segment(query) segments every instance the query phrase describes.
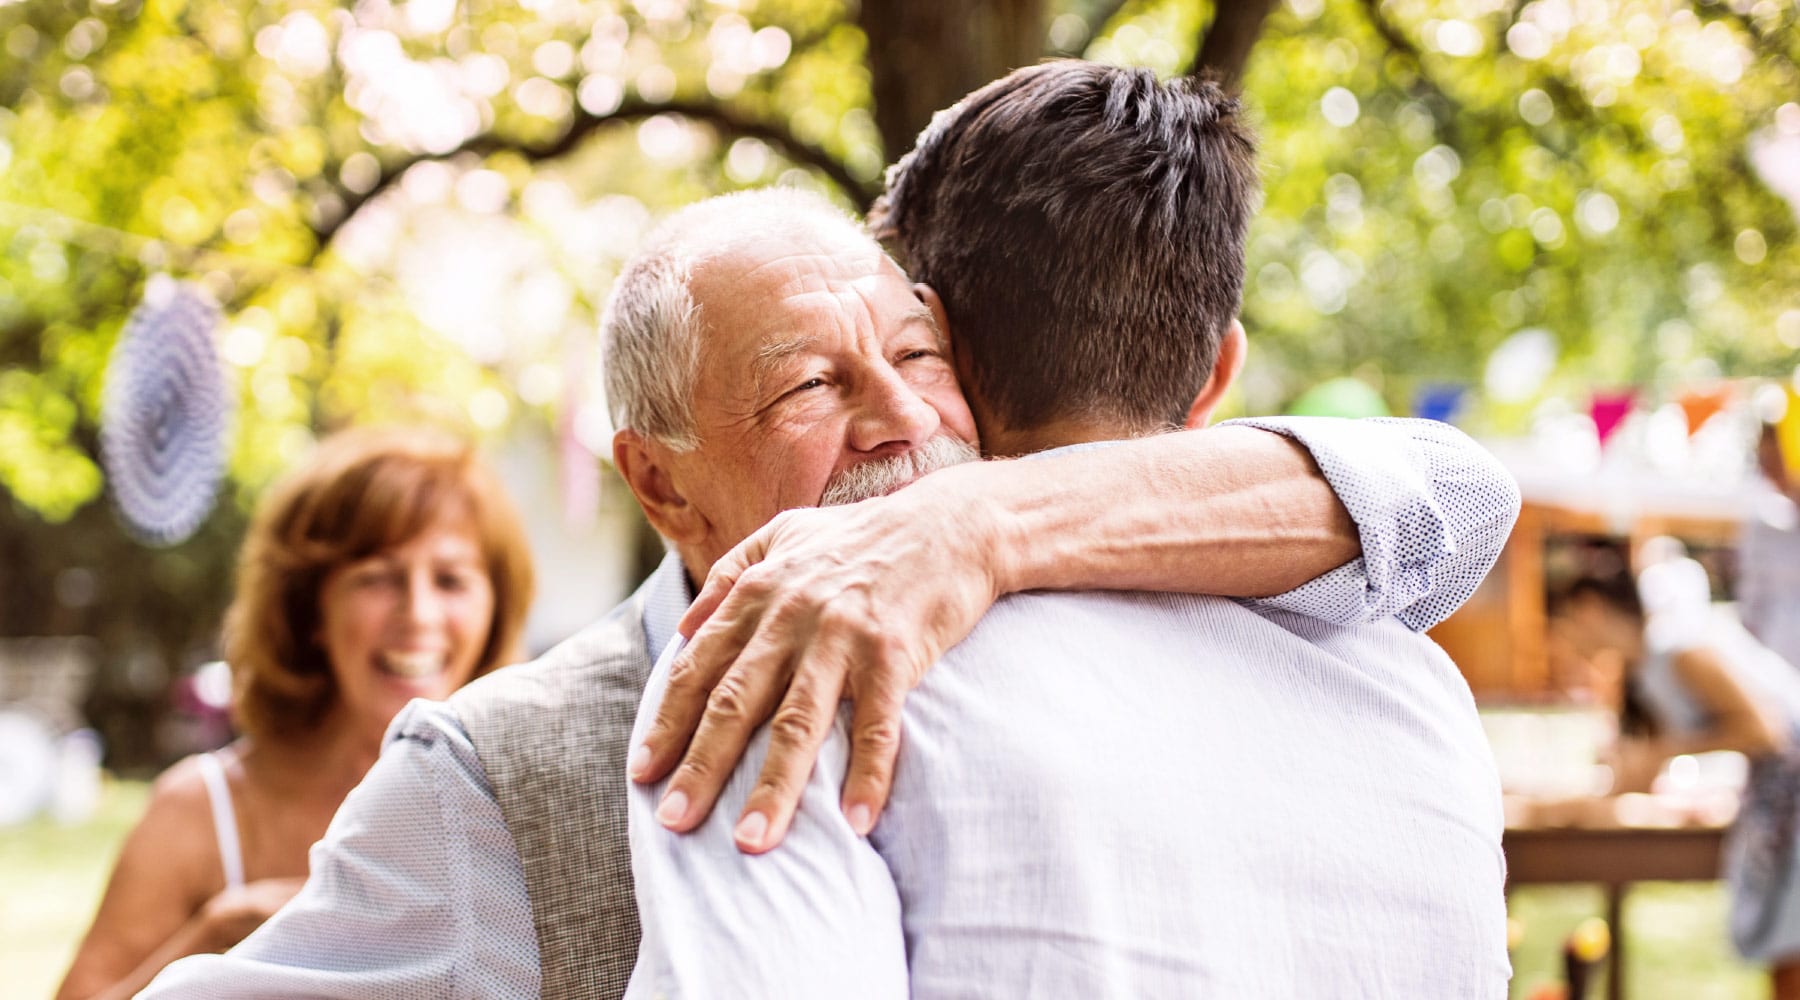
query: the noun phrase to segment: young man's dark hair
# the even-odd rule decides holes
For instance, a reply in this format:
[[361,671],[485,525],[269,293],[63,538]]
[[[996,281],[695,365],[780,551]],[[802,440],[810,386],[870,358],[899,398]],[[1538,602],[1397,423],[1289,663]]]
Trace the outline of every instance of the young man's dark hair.
[[1160,83],[1151,71],[1063,60],[1017,70],[940,113],[890,174],[888,190],[869,217],[878,237],[892,244],[916,280],[932,285],[944,302],[952,332],[993,418],[1013,430],[1036,428],[1066,418],[1111,420],[1133,434],[1180,424],[1213,370],[1220,339],[1240,309],[1245,235],[1258,192],[1253,135],[1239,115],[1239,103],[1213,83],[1189,78]]

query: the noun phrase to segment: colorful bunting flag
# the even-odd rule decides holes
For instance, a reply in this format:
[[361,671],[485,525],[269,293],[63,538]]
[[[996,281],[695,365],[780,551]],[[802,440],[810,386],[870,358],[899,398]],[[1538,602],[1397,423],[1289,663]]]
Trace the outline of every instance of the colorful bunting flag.
[[1461,408],[1467,393],[1467,386],[1449,383],[1430,383],[1421,387],[1415,398],[1414,413],[1416,417],[1449,423]]
[[1710,386],[1686,389],[1678,395],[1677,402],[1686,417],[1688,433],[1690,437],[1711,418],[1723,410],[1733,398],[1733,387],[1728,382]]
[[1604,446],[1622,425],[1634,406],[1636,395],[1636,389],[1622,389],[1624,390],[1595,392],[1591,399],[1589,411],[1594,422],[1600,443]]
[[1790,386],[1785,389],[1787,397],[1787,405],[1783,414],[1775,426],[1777,438],[1785,467],[1790,476],[1800,472],[1800,393]]

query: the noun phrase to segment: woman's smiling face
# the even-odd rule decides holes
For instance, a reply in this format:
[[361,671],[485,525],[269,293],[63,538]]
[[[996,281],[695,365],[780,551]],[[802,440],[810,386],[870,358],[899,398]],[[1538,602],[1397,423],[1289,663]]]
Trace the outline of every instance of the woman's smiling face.
[[345,712],[357,723],[379,733],[411,698],[443,699],[473,677],[492,628],[496,596],[474,528],[466,518],[440,520],[406,542],[338,567],[326,577],[320,592],[320,626],[316,638],[325,653],[338,687],[338,710]]

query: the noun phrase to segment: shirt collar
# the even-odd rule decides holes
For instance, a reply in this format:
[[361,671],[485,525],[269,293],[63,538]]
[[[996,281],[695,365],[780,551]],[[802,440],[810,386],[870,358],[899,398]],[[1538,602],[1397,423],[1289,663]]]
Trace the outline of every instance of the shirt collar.
[[653,659],[659,655],[676,635],[679,622],[694,599],[683,564],[677,554],[669,553],[645,584],[645,607],[643,619],[648,650]]
[[1107,440],[1084,442],[1050,448],[1022,455],[1017,457],[1021,459],[1034,459],[1063,454],[1068,454],[1105,448],[1125,443],[1125,440],[1116,440]]

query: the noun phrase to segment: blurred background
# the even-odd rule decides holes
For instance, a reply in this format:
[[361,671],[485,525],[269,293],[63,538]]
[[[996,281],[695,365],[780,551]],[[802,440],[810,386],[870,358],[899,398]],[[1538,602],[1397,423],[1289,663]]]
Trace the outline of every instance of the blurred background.
[[[1757,429],[1773,421],[1791,464],[1800,458],[1800,245],[1800,14],[1791,0],[1131,0],[523,0],[359,0],[0,0],[0,709],[0,948],[0,968],[30,996],[50,991],[91,912],[118,838],[142,808],[145,779],[177,757],[228,738],[217,634],[248,512],[264,487],[331,429],[403,420],[443,425],[481,439],[526,513],[541,581],[526,640],[534,653],[570,634],[625,595],[662,551],[613,473],[594,327],[616,269],[662,212],[715,192],[772,184],[811,186],[860,211],[932,112],[1009,69],[1048,55],[1077,55],[1179,75],[1207,68],[1241,84],[1262,137],[1266,201],[1251,233],[1244,319],[1254,350],[1233,413],[1397,414],[1449,420],[1488,443],[1521,478],[1528,508],[1503,563],[1469,607],[1439,632],[1484,705],[1510,791],[1535,802],[1609,791],[1594,781],[1621,707],[1618,678],[1558,655],[1545,623],[1546,596],[1560,581],[1608,560],[1629,568],[1649,538],[1675,536],[1707,568],[1717,601],[1733,599],[1739,528],[1758,500]],[[101,442],[109,363],[135,309],[147,330],[171,278],[219,307],[198,322],[226,373],[216,413],[219,482],[181,532],[156,536],[128,526]],[[1618,894],[1590,888],[1519,888],[1515,996],[1547,996],[1567,980],[1565,945],[1595,957],[1624,942],[1633,997],[1759,997],[1763,977],[1729,955],[1719,885],[1652,882],[1631,890],[1621,935],[1598,941],[1593,924]],[[1716,830],[1730,810],[1691,794],[1629,825]],[[1508,817],[1524,828],[1618,824],[1616,812],[1553,815],[1518,806]]]

